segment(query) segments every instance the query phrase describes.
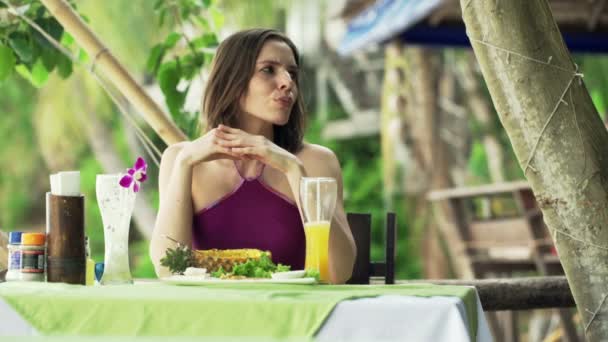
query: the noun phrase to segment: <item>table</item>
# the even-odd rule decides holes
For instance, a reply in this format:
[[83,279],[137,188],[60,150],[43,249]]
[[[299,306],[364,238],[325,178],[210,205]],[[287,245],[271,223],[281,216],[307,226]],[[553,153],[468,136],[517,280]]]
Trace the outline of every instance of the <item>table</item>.
[[61,284],[39,283],[0,283],[0,335],[36,336],[43,335],[40,340],[49,341],[56,336],[91,338],[99,335],[112,337],[133,336],[135,341],[151,341],[157,336],[169,336],[187,339],[194,336],[217,339],[255,340],[314,339],[320,341],[380,340],[387,341],[492,341],[475,288],[464,286],[444,286],[428,284],[386,285],[297,285],[259,284],[188,286],[175,286],[157,282],[146,282],[128,286],[98,286],[90,287]]

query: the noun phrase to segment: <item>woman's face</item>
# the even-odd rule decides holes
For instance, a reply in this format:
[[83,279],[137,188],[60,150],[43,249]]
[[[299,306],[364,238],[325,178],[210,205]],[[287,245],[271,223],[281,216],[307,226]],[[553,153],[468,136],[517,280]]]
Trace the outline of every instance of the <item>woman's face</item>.
[[286,43],[276,40],[269,40],[263,46],[256,60],[253,75],[249,82],[247,90],[240,100],[240,107],[243,112],[276,125],[284,125],[288,122],[291,111],[297,97],[298,91],[296,83],[298,68],[292,50]]

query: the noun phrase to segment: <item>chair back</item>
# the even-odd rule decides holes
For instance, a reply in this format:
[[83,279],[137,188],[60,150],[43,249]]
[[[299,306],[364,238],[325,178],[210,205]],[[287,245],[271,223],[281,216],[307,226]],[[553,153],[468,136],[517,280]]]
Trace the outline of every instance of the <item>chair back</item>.
[[347,213],[347,219],[357,247],[357,252],[352,277],[347,283],[352,284],[369,284],[371,277],[385,277],[385,284],[394,284],[395,279],[394,275],[395,259],[396,221],[395,213],[387,213],[385,234],[386,238],[385,247],[385,260],[381,262],[371,262],[371,229],[372,225],[371,214],[363,213]]

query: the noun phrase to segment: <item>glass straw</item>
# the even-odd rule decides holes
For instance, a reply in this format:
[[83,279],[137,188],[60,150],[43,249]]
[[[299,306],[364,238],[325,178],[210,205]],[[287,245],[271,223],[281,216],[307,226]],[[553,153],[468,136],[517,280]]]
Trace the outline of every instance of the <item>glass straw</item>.
[[320,222],[320,205],[321,207],[320,198],[320,180],[316,180],[317,190],[317,222]]

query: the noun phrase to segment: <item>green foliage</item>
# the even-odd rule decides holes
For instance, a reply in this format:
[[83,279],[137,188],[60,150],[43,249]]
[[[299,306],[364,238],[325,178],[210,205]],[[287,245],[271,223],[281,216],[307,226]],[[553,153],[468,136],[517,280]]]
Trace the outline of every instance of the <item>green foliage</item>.
[[320,274],[319,270],[315,269],[310,269],[305,271],[304,278],[315,278],[317,282],[320,281]]
[[85,207],[85,232],[89,239],[91,251],[91,258],[98,262],[103,261],[104,255],[104,246],[103,225],[96,195],[96,175],[103,173],[103,169],[97,160],[89,154],[88,157],[82,158],[78,167],[81,173],[81,191],[87,200]]
[[590,92],[592,100],[601,118],[605,121],[608,114],[608,76],[608,59],[605,57],[600,57],[596,55],[584,55],[576,57],[576,62],[581,64],[581,68],[585,75],[585,82]]
[[[60,76],[66,78],[71,74],[72,64],[71,60],[62,54],[39,32],[16,17],[12,17],[12,21],[0,22],[0,81],[6,78],[13,69],[20,75],[35,86],[40,87],[45,84],[50,73],[57,69]],[[20,5],[27,8],[24,15],[33,21],[44,31],[57,41],[61,42],[66,49],[70,50],[72,44],[67,40],[63,41],[64,30],[57,20],[50,15],[44,6],[37,1],[21,1]],[[10,53],[6,48],[10,48]]]
[[468,169],[470,170],[471,174],[477,178],[477,182],[482,183],[487,183],[491,182],[491,179],[488,166],[488,161],[486,153],[482,142],[478,139],[473,142],[471,150],[471,155],[469,159]]
[[33,108],[32,98],[36,98],[34,89],[21,79],[13,75],[8,77],[4,83],[0,83],[0,107],[2,111],[0,118],[0,135],[6,145],[0,149],[0,164],[2,168],[0,175],[0,229],[7,231],[17,229],[28,223],[28,218],[32,218],[37,203],[40,199],[36,196],[41,177],[48,175],[44,166],[44,162],[36,148],[32,114]]
[[211,274],[215,277],[229,276],[233,275],[238,276],[243,276],[253,278],[271,278],[272,273],[290,271],[290,266],[281,264],[275,265],[272,261],[268,253],[262,253],[259,259],[250,259],[243,263],[236,264],[233,268],[231,272],[227,272],[221,267],[216,271]]
[[[146,64],[146,71],[156,77],[172,117],[179,128],[191,138],[197,137],[199,132],[198,121],[199,115],[197,111],[192,112],[184,110],[184,104],[189,91],[192,80],[200,73],[202,69],[210,64],[213,55],[210,51],[217,47],[218,39],[215,32],[223,23],[223,15],[213,6],[213,1],[181,0],[170,2],[158,0],[154,7],[158,15],[160,27],[167,25],[178,30],[169,32],[163,40],[151,48]],[[187,36],[183,31],[184,23],[188,23],[198,29],[201,33],[194,37]]]
[[4,45],[0,43],[0,81],[5,80],[11,73],[17,61],[10,47]]
[[160,261],[162,266],[167,267],[171,273],[176,274],[182,274],[186,269],[192,265],[192,250],[187,246],[179,244],[174,248],[169,248],[166,250],[166,254]]

